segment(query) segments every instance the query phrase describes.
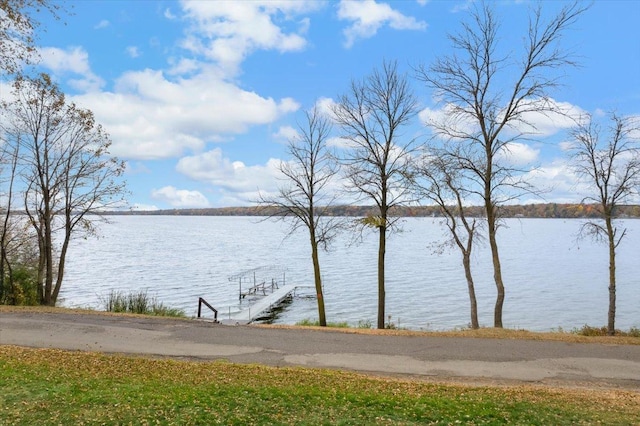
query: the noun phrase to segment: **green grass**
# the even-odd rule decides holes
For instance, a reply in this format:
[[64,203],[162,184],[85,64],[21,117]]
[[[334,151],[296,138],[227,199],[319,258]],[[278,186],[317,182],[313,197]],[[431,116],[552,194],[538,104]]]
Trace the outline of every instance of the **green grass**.
[[[319,320],[304,319],[295,323],[296,326],[311,327],[319,327],[320,325]],[[346,322],[329,322],[327,323],[327,327],[334,328],[348,328],[349,326],[348,322],[344,321]]]
[[[302,320],[295,323],[296,326],[311,327],[320,327],[319,320],[312,320],[307,318]],[[341,328],[339,329],[353,328],[348,322],[344,321],[345,322],[328,322],[326,327],[333,328]],[[369,320],[359,320],[355,327],[357,329],[373,329],[373,323]],[[397,327],[390,322],[386,327],[388,329],[396,329]]]
[[0,346],[0,425],[117,424],[208,425],[272,425],[331,425],[492,424],[560,425],[565,424],[637,424],[640,419],[640,393],[615,390],[553,390],[530,387],[478,387],[430,384],[417,381],[376,378],[345,372],[296,368],[280,368],[219,362],[192,362],[44,349],[34,349]]

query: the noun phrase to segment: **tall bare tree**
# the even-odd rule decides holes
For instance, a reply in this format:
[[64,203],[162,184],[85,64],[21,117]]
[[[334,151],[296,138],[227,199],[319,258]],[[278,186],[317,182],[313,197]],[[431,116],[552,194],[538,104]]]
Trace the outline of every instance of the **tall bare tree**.
[[31,63],[37,58],[36,49],[36,43],[38,34],[37,30],[40,25],[39,14],[45,11],[52,15],[55,19],[59,18],[62,8],[62,2],[46,0],[0,0],[0,72],[8,74],[15,74],[20,72],[23,65]]
[[5,291],[13,293],[11,250],[10,248],[16,235],[11,215],[13,199],[13,190],[18,162],[19,144],[13,145],[7,143],[6,136],[6,130],[0,122],[0,197],[4,203],[0,207],[0,213],[2,213],[2,221],[0,231],[0,303],[6,300],[5,295]]
[[[15,81],[13,101],[4,104],[10,129],[8,143],[20,145],[18,170],[26,213],[37,235],[40,250],[39,269],[39,291],[42,304],[55,305],[64,277],[65,259],[72,236],[93,234],[94,230],[93,218],[99,218],[101,212],[113,205],[123,203],[125,185],[121,178],[125,164],[109,155],[110,139],[102,127],[96,123],[92,113],[67,102],[64,95],[45,73],[35,79],[21,78]],[[57,257],[54,243],[59,232],[61,244]]]
[[640,196],[640,119],[636,118],[622,117],[614,113],[610,117],[610,125],[604,129],[594,121],[591,115],[573,131],[574,146],[573,157],[575,170],[584,180],[593,194],[588,196],[582,202],[595,203],[601,221],[587,221],[582,228],[583,233],[607,244],[609,257],[609,301],[607,330],[609,335],[615,335],[616,293],[616,252],[620,243],[626,234],[626,228],[616,226],[616,208],[622,204]]
[[450,243],[458,247],[462,256],[462,262],[466,279],[470,303],[470,310],[471,328],[475,329],[479,328],[476,294],[471,265],[471,257],[475,239],[479,236],[479,221],[475,218],[467,217],[464,206],[464,202],[466,191],[466,183],[462,169],[456,167],[456,157],[435,149],[426,152],[423,157],[416,160],[414,179],[419,199],[425,199],[436,204],[444,218],[444,222],[451,236]]
[[[54,2],[47,0],[0,0],[0,78],[20,73],[24,65],[32,64],[38,59],[36,42],[43,12],[49,13],[55,19],[59,19],[60,15],[64,10],[61,2]],[[15,174],[15,169],[11,170],[16,164],[16,147],[8,145],[4,141],[0,141],[2,145],[2,166],[5,170],[0,171],[3,181],[3,188],[7,185],[10,189],[2,194],[6,202],[6,209],[0,210],[3,214],[3,226],[0,238],[0,293],[3,287],[5,276],[11,280],[8,252],[11,225],[10,214],[12,204],[13,186]],[[4,268],[9,269],[9,275],[4,274],[8,271]],[[1,172],[9,170],[7,174]],[[12,239],[16,234],[12,233]]]
[[548,23],[543,20],[540,5],[531,15],[521,54],[505,53],[500,43],[499,22],[490,4],[482,3],[472,10],[470,22],[463,23],[461,32],[449,37],[455,53],[440,58],[430,66],[420,66],[417,70],[418,78],[432,88],[444,109],[443,116],[434,118],[428,123],[437,136],[446,141],[452,154],[457,155],[457,163],[469,172],[475,187],[470,188],[483,203],[487,222],[487,230],[497,291],[494,315],[494,327],[501,327],[505,289],[496,235],[499,221],[499,206],[525,192],[536,191],[521,178],[522,172],[505,161],[505,155],[513,142],[527,140],[535,130],[535,125],[531,120],[532,115],[564,114],[550,97],[550,91],[559,84],[555,71],[574,64],[569,54],[560,48],[559,43],[566,30],[587,8],[577,1],[564,7]]
[[[34,62],[38,58],[36,44],[40,24],[39,15],[46,11],[58,20],[62,10],[62,4],[46,0],[0,0],[0,78],[10,75],[18,74],[23,66]],[[3,214],[3,226],[0,238],[0,253],[2,260],[0,264],[0,293],[5,275],[5,267],[9,267],[7,253],[7,248],[9,244],[10,216],[12,197],[12,189],[2,194],[6,202],[6,209],[0,210]],[[16,165],[15,161],[16,157],[15,146],[10,146],[1,140],[2,146],[2,166],[5,170],[9,169],[8,173],[1,173],[3,181],[3,187],[13,188],[14,170],[9,170]]]
[[306,122],[299,125],[300,135],[289,141],[288,150],[291,160],[280,162],[279,169],[285,179],[285,185],[279,188],[277,197],[262,197],[260,201],[262,205],[268,207],[271,217],[289,220],[291,224],[290,232],[292,233],[301,228],[307,228],[309,235],[317,301],[319,322],[320,326],[327,326],[319,255],[319,248],[326,250],[339,227],[339,222],[325,214],[333,202],[327,190],[337,170],[334,160],[328,151],[327,140],[331,132],[331,122],[316,109],[306,112]]
[[393,218],[393,208],[408,202],[410,195],[410,186],[409,182],[411,157],[415,149],[413,140],[404,140],[402,132],[403,128],[408,125],[416,113],[417,105],[413,92],[405,75],[399,73],[395,62],[384,62],[382,67],[361,81],[353,81],[347,94],[340,96],[333,110],[336,121],[343,131],[342,137],[348,141],[348,146],[340,155],[340,161],[346,173],[347,191],[360,200],[366,200],[375,204],[378,215],[366,218],[360,223],[377,229],[379,234],[378,261],[378,307],[377,328],[385,328],[385,256],[387,232],[393,230],[397,218]]

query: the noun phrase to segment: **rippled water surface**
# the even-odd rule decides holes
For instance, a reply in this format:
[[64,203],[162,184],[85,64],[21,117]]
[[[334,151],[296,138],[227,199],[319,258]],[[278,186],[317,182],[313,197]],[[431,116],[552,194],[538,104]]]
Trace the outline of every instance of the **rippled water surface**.
[[[286,266],[286,282],[298,285],[313,285],[313,279],[308,238],[302,231],[285,239],[287,228],[285,224],[245,217],[119,216],[100,226],[101,238],[75,241],[69,252],[65,282],[61,293],[62,305],[102,308],[102,301],[111,290],[134,291],[146,289],[166,305],[184,309],[187,315],[195,315],[198,297],[202,296],[224,314],[238,309],[238,283],[228,281],[228,276],[259,266],[277,264]],[[608,263],[606,246],[575,239],[582,221],[555,219],[509,219],[500,230],[499,238],[506,292],[503,326],[541,331],[559,328],[569,329],[586,325],[606,325],[608,300]],[[402,233],[392,235],[388,241],[386,279],[387,296],[386,311],[394,324],[411,329],[449,329],[469,325],[468,295],[459,253],[453,249],[441,254],[434,254],[434,246],[446,235],[437,218],[412,218],[404,220]],[[339,238],[330,252],[321,255],[328,321],[346,321],[354,325],[361,321],[375,323],[377,306],[377,236],[368,234],[360,244],[350,244],[353,236],[345,234]],[[640,276],[637,272],[640,255],[640,220],[627,220],[628,235],[619,248],[617,326],[623,329],[640,326]],[[473,264],[481,326],[492,326],[495,295],[488,245],[477,246]],[[297,296],[275,321],[292,324],[300,320],[317,318],[315,298]],[[313,291],[300,291],[299,296],[310,295]]]

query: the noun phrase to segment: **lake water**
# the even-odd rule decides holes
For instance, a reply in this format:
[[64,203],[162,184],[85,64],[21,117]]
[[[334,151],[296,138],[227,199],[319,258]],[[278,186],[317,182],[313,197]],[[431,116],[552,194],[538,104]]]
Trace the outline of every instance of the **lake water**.
[[[203,297],[224,315],[239,309],[237,281],[229,281],[228,276],[256,267],[277,264],[286,267],[286,282],[298,285],[313,285],[313,279],[308,238],[303,231],[286,238],[286,224],[249,217],[116,216],[107,224],[100,225],[100,239],[75,240],[68,256],[66,275],[60,298],[63,306],[102,308],[102,300],[113,290],[126,292],[144,290],[168,306],[182,308],[189,317],[196,314],[198,297]],[[608,302],[608,262],[606,245],[576,239],[582,220],[546,219],[508,219],[498,235],[506,290],[503,321],[505,327],[542,331],[560,328],[569,329],[587,324],[597,326],[606,325]],[[438,330],[465,327],[470,323],[468,295],[458,248],[434,255],[434,245],[446,236],[438,218],[408,218],[402,222],[403,232],[390,236],[387,249],[386,312],[392,322],[401,327],[420,330]],[[355,326],[359,321],[377,323],[377,235],[369,234],[358,244],[351,244],[353,235],[345,234],[336,241],[330,252],[321,254],[327,320],[333,322],[346,321]],[[640,259],[640,220],[625,220],[628,234],[620,246],[617,261],[618,283],[617,328],[640,327],[640,276],[637,272]],[[492,326],[495,294],[488,244],[476,246],[473,266],[481,326]],[[276,318],[276,323],[292,324],[304,319],[317,319],[317,307],[312,290],[303,291]]]

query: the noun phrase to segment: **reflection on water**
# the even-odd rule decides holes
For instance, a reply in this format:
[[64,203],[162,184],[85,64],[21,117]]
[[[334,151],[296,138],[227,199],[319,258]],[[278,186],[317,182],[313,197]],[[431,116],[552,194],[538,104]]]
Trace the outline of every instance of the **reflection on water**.
[[[308,237],[301,232],[284,239],[287,229],[285,224],[244,217],[117,216],[112,218],[112,224],[101,225],[101,239],[75,241],[68,256],[67,274],[61,295],[64,306],[87,306],[100,309],[100,299],[112,290],[133,291],[146,289],[166,305],[181,308],[189,315],[195,315],[198,297],[202,296],[219,310],[221,317],[238,309],[238,287],[227,278],[241,271],[264,265],[286,265],[286,283],[311,286],[313,279]],[[500,229],[499,240],[506,291],[504,310],[504,327],[544,330],[606,324],[608,296],[608,270],[607,247],[587,241],[577,242],[575,237],[582,221],[554,219],[511,219]],[[459,254],[454,250],[434,255],[434,248],[445,234],[437,218],[411,218],[404,221],[402,233],[392,235],[388,241],[386,276],[386,313],[393,324],[412,329],[448,329],[467,326],[469,322],[467,290]],[[362,244],[350,245],[351,235],[343,235],[330,252],[320,254],[328,322],[375,322],[377,305],[377,238],[373,235],[366,236]],[[628,235],[619,249],[617,327],[640,327],[640,276],[635,272],[640,253],[640,220],[627,220]],[[477,290],[479,317],[482,326],[492,326],[495,295],[488,245],[477,247],[473,266]],[[291,324],[304,319],[316,320],[316,299],[296,297],[276,318],[275,322]]]

